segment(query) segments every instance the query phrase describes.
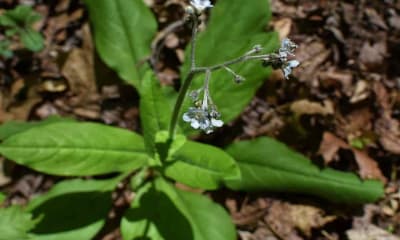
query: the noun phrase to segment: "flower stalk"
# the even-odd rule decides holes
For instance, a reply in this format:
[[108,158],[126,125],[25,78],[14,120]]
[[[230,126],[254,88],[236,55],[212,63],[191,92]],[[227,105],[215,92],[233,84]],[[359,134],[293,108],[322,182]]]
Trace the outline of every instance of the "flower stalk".
[[[298,46],[288,39],[283,40],[278,52],[267,54],[259,54],[262,50],[261,45],[255,45],[252,49],[241,56],[216,65],[197,67],[196,62],[196,44],[198,27],[199,21],[198,17],[205,9],[213,7],[209,0],[191,0],[191,6],[187,7],[188,19],[192,24],[192,33],[190,55],[190,68],[188,73],[183,82],[178,94],[177,100],[174,107],[169,128],[169,138],[174,140],[177,125],[183,103],[193,80],[196,75],[201,73],[205,73],[205,80],[203,88],[196,90],[192,96],[195,107],[190,107],[187,112],[183,115],[183,120],[189,123],[193,128],[202,130],[208,133],[213,132],[214,128],[223,126],[223,122],[219,119],[220,115],[215,104],[213,102],[209,90],[209,83],[212,71],[224,69],[234,76],[234,81],[239,84],[245,79],[228,67],[238,63],[254,60],[261,60],[264,66],[270,66],[281,69],[286,79],[291,75],[292,69],[299,65],[298,60],[288,60],[294,56],[294,52]],[[203,99],[200,104],[197,98],[202,91]]]

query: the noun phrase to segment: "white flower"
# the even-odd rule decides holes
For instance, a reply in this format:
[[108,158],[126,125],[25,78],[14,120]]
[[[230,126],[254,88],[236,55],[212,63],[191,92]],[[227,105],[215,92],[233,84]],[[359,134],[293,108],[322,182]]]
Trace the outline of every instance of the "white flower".
[[300,62],[296,60],[293,60],[285,62],[282,66],[282,70],[286,79],[288,79],[290,74],[292,73],[292,69],[298,66],[299,66]]
[[208,134],[212,132],[213,132],[214,128],[223,126],[223,121],[218,119],[216,113],[213,111],[209,112],[208,109],[190,107],[188,111],[183,115],[183,119],[185,122],[189,122],[192,128],[196,129],[200,129],[204,131]]
[[209,8],[213,7],[213,6],[209,0],[191,0],[190,3],[198,12],[202,12],[203,11],[207,8]]
[[298,46],[293,42],[290,39],[286,38],[282,40],[281,46],[279,50],[279,55],[281,59],[282,60],[286,60],[288,56],[294,56],[294,52],[295,50]]

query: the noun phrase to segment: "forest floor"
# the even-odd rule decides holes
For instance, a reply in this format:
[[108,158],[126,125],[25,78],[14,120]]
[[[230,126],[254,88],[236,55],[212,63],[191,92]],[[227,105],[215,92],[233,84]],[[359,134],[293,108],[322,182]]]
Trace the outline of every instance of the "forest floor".
[[[200,136],[198,140],[223,146],[237,139],[249,139],[259,136],[273,136],[307,156],[318,164],[356,173],[363,179],[378,179],[385,183],[385,196],[378,202],[361,206],[345,206],[302,195],[269,193],[251,194],[230,192],[226,190],[210,193],[211,197],[220,202],[229,210],[242,240],[309,239],[390,240],[400,239],[400,5],[400,0],[371,1],[361,0],[352,1],[272,0],[271,5],[273,15],[271,23],[265,25],[266,30],[276,29],[281,38],[288,37],[300,45],[295,56],[302,64],[294,73],[295,79],[286,82],[279,71],[273,73],[271,77],[260,89],[243,114],[232,123],[210,136]],[[117,76],[103,64],[95,52],[89,27],[87,10],[79,0],[40,1],[36,0],[0,0],[0,11],[13,8],[18,4],[31,4],[44,18],[34,26],[44,34],[46,46],[44,50],[35,54],[18,50],[12,59],[0,60],[0,123],[12,120],[39,120],[55,114],[83,120],[100,122],[140,132],[138,94],[134,89],[116,80]],[[8,194],[7,204],[24,204],[33,196],[47,191],[59,178],[43,175],[0,158],[0,190]],[[179,80],[179,67],[183,60],[183,52],[190,36],[188,29],[181,29],[167,37],[158,68],[158,75],[163,84],[175,85]],[[158,18],[160,32],[168,25],[182,18],[186,1],[180,0],[145,0]],[[113,195],[115,205],[106,226],[96,239],[121,240],[116,221],[132,199],[122,185]]]

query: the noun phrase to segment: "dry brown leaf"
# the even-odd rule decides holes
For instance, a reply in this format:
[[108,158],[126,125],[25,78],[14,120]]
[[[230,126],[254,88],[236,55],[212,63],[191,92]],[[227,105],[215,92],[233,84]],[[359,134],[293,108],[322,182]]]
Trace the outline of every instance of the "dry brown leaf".
[[355,159],[357,164],[359,168],[359,175],[364,179],[378,179],[384,182],[387,181],[380,170],[378,165],[375,160],[371,158],[365,153],[350,146],[345,142],[331,133],[325,131],[320,147],[319,152],[323,157],[326,164],[332,162],[340,149],[346,149],[351,150],[354,154]]
[[278,234],[280,238],[285,239],[302,239],[296,231],[299,231],[310,238],[312,229],[322,227],[326,224],[336,219],[336,216],[326,216],[323,210],[313,206],[304,205],[296,204],[290,204],[285,202],[281,202],[275,201],[269,209],[268,215],[265,218],[265,220],[273,230],[274,232]]
[[346,233],[349,240],[400,240],[400,238],[394,235],[393,235],[386,231],[372,224],[367,224],[369,225],[359,226],[357,227],[347,231]]
[[349,102],[354,104],[364,100],[368,98],[370,94],[370,89],[369,84],[365,81],[362,80],[357,82]]
[[290,107],[291,111],[298,115],[313,115],[317,114],[322,115],[329,115],[334,113],[334,109],[333,104],[331,101],[327,100],[322,104],[318,102],[313,102],[306,99],[302,99],[304,100],[299,100],[292,103]]
[[292,25],[292,19],[290,18],[283,18],[279,20],[272,23],[274,30],[278,32],[279,36],[279,40],[280,38],[281,40],[287,37],[290,33]]
[[384,86],[379,82],[374,83],[374,90],[377,100],[377,101],[381,108],[383,113],[379,120],[375,121],[375,130],[379,136],[379,140],[383,147],[388,151],[396,154],[400,154],[400,124],[398,120],[392,118],[392,111],[390,102],[390,98],[388,93]]
[[375,129],[378,134],[379,134],[380,138],[379,137],[380,142],[385,149],[390,152],[396,154],[400,154],[400,125],[399,121],[392,118],[390,116],[384,115],[375,123]]
[[73,49],[65,63],[62,69],[62,75],[66,78],[68,82],[70,87],[70,91],[79,98],[79,102],[83,104],[87,101],[90,95],[96,94],[96,86],[94,68],[94,59],[93,55],[94,48],[92,42],[92,38],[90,34],[89,24],[86,24],[83,28],[83,48],[81,49],[77,48]]
[[371,45],[368,41],[364,42],[364,43],[360,51],[359,57],[359,61],[362,69],[370,71],[378,71],[378,72],[382,71],[382,64],[387,54],[387,46],[386,41],[382,40]]

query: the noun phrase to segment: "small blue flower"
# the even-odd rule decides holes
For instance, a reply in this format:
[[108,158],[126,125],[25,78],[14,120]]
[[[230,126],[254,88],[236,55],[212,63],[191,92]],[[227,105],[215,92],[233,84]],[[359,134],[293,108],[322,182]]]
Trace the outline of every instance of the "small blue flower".
[[213,6],[209,0],[191,0],[190,3],[198,12],[202,12],[203,11],[207,8],[209,8],[213,7]]
[[282,70],[286,79],[288,79],[291,73],[292,73],[292,69],[298,67],[300,63],[299,61],[295,60],[290,60],[292,61],[288,61],[284,63],[283,62],[282,69]]

